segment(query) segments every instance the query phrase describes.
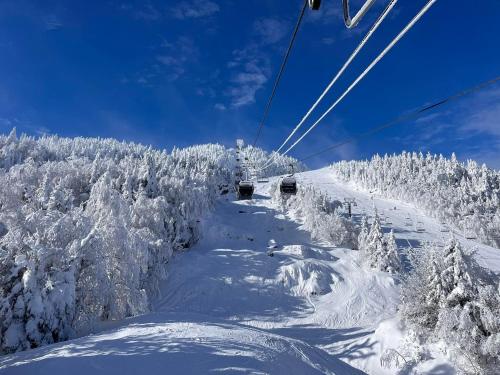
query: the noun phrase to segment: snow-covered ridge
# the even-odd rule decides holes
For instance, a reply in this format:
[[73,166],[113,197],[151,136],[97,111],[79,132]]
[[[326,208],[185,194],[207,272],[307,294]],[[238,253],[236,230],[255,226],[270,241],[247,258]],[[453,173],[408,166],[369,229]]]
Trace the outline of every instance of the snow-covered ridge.
[[[38,139],[24,135],[18,138],[14,129],[9,136],[0,136],[0,293],[0,353],[25,349],[63,340],[90,331],[98,321],[119,319],[149,311],[150,295],[155,294],[159,281],[165,277],[165,266],[174,251],[189,247],[199,239],[200,220],[212,207],[216,200],[232,181],[235,163],[234,150],[211,144],[173,150],[169,153],[141,145],[108,139],[44,137]],[[268,173],[285,173],[292,158],[278,160]]]
[[427,214],[452,225],[467,233],[466,236],[476,236],[482,242],[496,247],[500,247],[500,173],[488,168],[484,164],[480,166],[474,161],[470,160],[465,163],[459,162],[453,153],[451,159],[447,159],[440,155],[409,153],[404,152],[400,155],[384,156],[375,155],[371,160],[361,161],[343,161],[333,164],[331,167],[338,177],[345,181],[350,181],[370,190],[375,190],[387,197],[413,203],[424,209]]

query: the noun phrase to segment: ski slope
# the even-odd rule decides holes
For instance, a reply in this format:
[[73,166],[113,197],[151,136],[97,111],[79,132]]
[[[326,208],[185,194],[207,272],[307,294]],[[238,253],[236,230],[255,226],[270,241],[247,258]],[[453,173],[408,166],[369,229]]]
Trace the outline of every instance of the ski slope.
[[[220,200],[212,214],[204,219],[204,236],[196,246],[175,256],[168,266],[168,275],[152,308],[153,313],[118,322],[110,323],[100,332],[73,340],[0,358],[0,374],[126,374],[147,373],[200,374],[213,373],[238,374],[394,374],[398,369],[381,366],[380,358],[385,349],[397,347],[403,338],[395,313],[399,299],[398,280],[385,273],[364,269],[357,251],[333,247],[326,243],[311,240],[310,234],[301,228],[301,219],[279,211],[273,204],[268,194],[272,181],[258,185],[253,201],[235,201],[233,196]],[[333,199],[355,197],[358,205],[354,209],[354,220],[358,220],[361,213],[372,214],[375,207],[385,218],[384,230],[394,230],[401,251],[410,246],[416,247],[425,241],[441,242],[450,234],[441,232],[439,223],[408,204],[386,199],[338,181],[327,168],[297,175],[299,187],[312,184],[326,192]],[[453,368],[437,350],[415,370],[426,373],[436,371],[442,374],[454,374]],[[477,257],[482,264],[496,271],[500,270],[498,250],[466,240],[466,245],[477,247]],[[420,223],[419,228],[408,224],[407,216]]]

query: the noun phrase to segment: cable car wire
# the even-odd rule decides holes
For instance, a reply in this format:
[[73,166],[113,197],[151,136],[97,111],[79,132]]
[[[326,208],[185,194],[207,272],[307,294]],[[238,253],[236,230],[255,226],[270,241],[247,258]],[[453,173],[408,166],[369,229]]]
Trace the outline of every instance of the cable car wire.
[[327,109],[315,123],[309,127],[306,132],[295,141],[282,155],[286,155],[290,151],[308,135],[353,89],[377,64],[399,41],[417,22],[431,7],[437,0],[429,0],[428,2],[410,22],[386,47],[358,77],[331,106]]
[[284,148],[284,147],[309,117],[333,86],[338,80],[363,48],[371,37],[379,27],[396,4],[398,0],[391,0],[372,26],[368,32],[361,41],[332,80],[315,102],[296,126],[285,140],[270,158],[268,163],[272,161],[272,158]]
[[308,5],[308,0],[305,0],[300,14],[295,27],[287,50],[285,54],[279,71],[276,77],[272,91],[265,108],[264,113],[261,119],[256,137],[253,143],[254,148],[261,134],[262,129],[265,122],[269,114],[272,103],[278,87],[280,81],[286,66],[287,62],[295,41],[307,7]]
[[337,143],[322,150],[309,155],[298,161],[302,162],[311,158],[353,142],[359,139],[368,137],[381,131],[394,126],[408,120],[416,119],[424,113],[465,96],[482,90],[500,81],[500,75],[490,80],[485,81],[472,87],[468,88],[446,98],[424,106],[416,110],[406,114],[404,114],[384,124],[371,129],[365,132],[349,138],[341,142]]

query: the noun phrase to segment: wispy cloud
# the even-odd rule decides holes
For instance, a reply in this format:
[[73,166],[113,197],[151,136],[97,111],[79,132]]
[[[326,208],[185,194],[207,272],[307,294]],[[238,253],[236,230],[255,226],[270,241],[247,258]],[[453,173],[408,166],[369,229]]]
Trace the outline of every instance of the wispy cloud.
[[11,118],[0,117],[0,133],[6,133],[10,132],[15,127],[18,131],[25,132],[35,135],[40,136],[46,135],[51,133],[50,129],[42,125],[35,124],[29,120],[22,120],[16,117]]
[[471,135],[483,134],[496,137],[500,140],[500,87],[492,90],[486,91],[476,96],[471,100],[462,108],[463,116],[459,130],[463,133],[467,133]]
[[162,16],[162,14],[154,5],[149,2],[148,2],[143,5],[143,8],[139,9],[135,12],[136,17],[141,19],[155,21],[155,20],[159,20]]
[[156,58],[162,65],[168,68],[168,79],[172,81],[176,80],[183,75],[186,71],[188,64],[197,61],[200,53],[198,48],[190,37],[181,36],[172,43],[167,41],[164,42],[162,46],[164,51],[159,55]]
[[500,88],[494,88],[463,99],[445,111],[435,112],[412,122],[414,129],[408,131],[406,136],[393,137],[392,139],[410,147],[433,152],[433,148],[453,143],[452,147],[459,157],[470,158],[494,168],[500,168]]
[[233,70],[232,77],[230,80],[230,85],[225,94],[231,98],[231,106],[236,107],[241,107],[255,102],[255,98],[257,91],[261,89],[267,81],[270,73],[268,56],[263,54],[257,45],[251,45],[241,50],[237,50],[233,51],[233,59],[228,63],[228,67]]
[[278,42],[282,40],[289,32],[289,27],[288,22],[279,19],[273,18],[263,18],[255,21],[253,26],[255,34],[260,37],[260,43],[265,44],[273,44]]
[[256,20],[253,24],[252,29],[252,39],[244,48],[233,51],[232,58],[227,65],[231,72],[230,84],[225,93],[230,99],[230,106],[236,108],[242,107],[251,104],[255,102],[257,92],[263,88],[272,73],[269,54],[278,50],[275,46],[285,38],[290,32],[289,25],[287,21],[277,18],[271,18],[267,17]]
[[124,3],[120,5],[120,10],[128,12],[132,14],[134,18],[141,19],[147,21],[157,21],[162,19],[163,15],[161,11],[154,5],[150,1],[141,2],[139,6],[128,3]]
[[219,12],[220,8],[218,4],[213,1],[209,0],[193,0],[189,1],[185,0],[186,1],[180,1],[177,5],[173,7],[171,11],[171,15],[175,18],[180,20],[192,18],[200,18],[207,17]]
[[60,20],[56,15],[50,15],[46,17],[45,16],[44,23],[45,28],[47,31],[51,31],[60,29],[63,27],[63,23]]
[[306,22],[325,25],[335,24],[339,24],[343,22],[343,13],[340,1],[324,1],[318,11],[310,12],[306,18]]
[[323,44],[327,45],[331,45],[335,43],[336,39],[337,38],[331,37],[323,37],[325,38],[321,38],[323,39],[321,40]]

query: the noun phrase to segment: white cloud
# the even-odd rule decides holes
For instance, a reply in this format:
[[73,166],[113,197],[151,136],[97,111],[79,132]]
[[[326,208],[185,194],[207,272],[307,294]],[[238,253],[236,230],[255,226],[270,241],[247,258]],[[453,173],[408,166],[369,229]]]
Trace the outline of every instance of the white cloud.
[[233,51],[232,59],[226,64],[231,72],[230,84],[224,94],[230,98],[230,105],[237,108],[255,103],[257,92],[263,88],[271,75],[270,60],[268,53],[263,51],[269,51],[269,45],[279,43],[290,31],[289,26],[287,22],[276,18],[263,18],[254,22],[252,29],[253,39],[246,47]]
[[45,27],[46,30],[49,31],[57,30],[63,27],[63,25],[59,18],[57,16],[53,15],[50,15],[46,17],[44,21]]
[[255,98],[257,91],[261,89],[267,81],[270,73],[268,57],[262,53],[258,45],[251,45],[246,48],[239,50],[233,51],[233,59],[227,65],[236,71],[233,72],[229,87],[226,91],[226,95],[231,98],[231,106],[236,107],[244,106],[255,102]]
[[187,65],[198,60],[200,51],[192,39],[188,37],[179,37],[174,43],[164,42],[162,46],[165,50],[165,53],[159,54],[156,58],[160,63],[168,68],[168,76],[169,80],[176,80],[186,72]]
[[11,131],[14,128],[24,133],[26,132],[40,136],[46,135],[51,133],[50,129],[42,125],[36,124],[29,120],[24,120],[26,119],[21,120],[17,118],[4,118],[0,117],[0,131],[7,133]]
[[214,107],[216,109],[220,111],[225,111],[227,108],[224,104],[220,103],[216,103]]
[[173,7],[171,13],[173,17],[179,19],[198,18],[207,17],[219,12],[220,8],[218,4],[212,1],[208,0],[193,0],[189,1],[180,1],[177,5]]
[[325,38],[321,38],[323,39],[321,40],[323,44],[327,45],[331,45],[335,43],[336,39],[333,37],[323,37]]
[[149,21],[156,21],[162,19],[162,14],[149,0],[137,6],[134,6],[129,3],[120,4],[119,10],[123,11],[128,12],[134,16],[135,18],[144,20]]
[[288,23],[284,21],[278,19],[270,18],[264,18],[258,20],[254,22],[253,28],[255,33],[261,38],[261,43],[266,44],[273,44],[278,42],[284,38],[287,35],[289,31]]
[[409,134],[399,140],[407,145],[425,145],[425,149],[431,151],[430,147],[448,145],[464,158],[470,158],[481,163],[486,163],[489,167],[500,168],[500,87],[466,97],[445,111],[434,112],[418,119],[413,122],[415,127]]
[[340,1],[324,1],[318,11],[310,12],[305,19],[307,22],[311,22],[316,24],[329,25],[333,23],[339,24],[343,22],[343,13],[341,3]]
[[216,93],[214,89],[210,87],[206,86],[208,87],[198,87],[196,90],[196,94],[199,96],[203,97],[214,98],[216,97]]
[[135,15],[136,17],[141,19],[155,21],[155,20],[159,20],[162,16],[161,12],[157,9],[149,2],[147,2],[142,8],[135,11]]
[[500,88],[497,89],[486,91],[474,97],[463,106],[464,116],[462,117],[460,129],[464,133],[471,135],[484,134],[489,135],[500,138]]

